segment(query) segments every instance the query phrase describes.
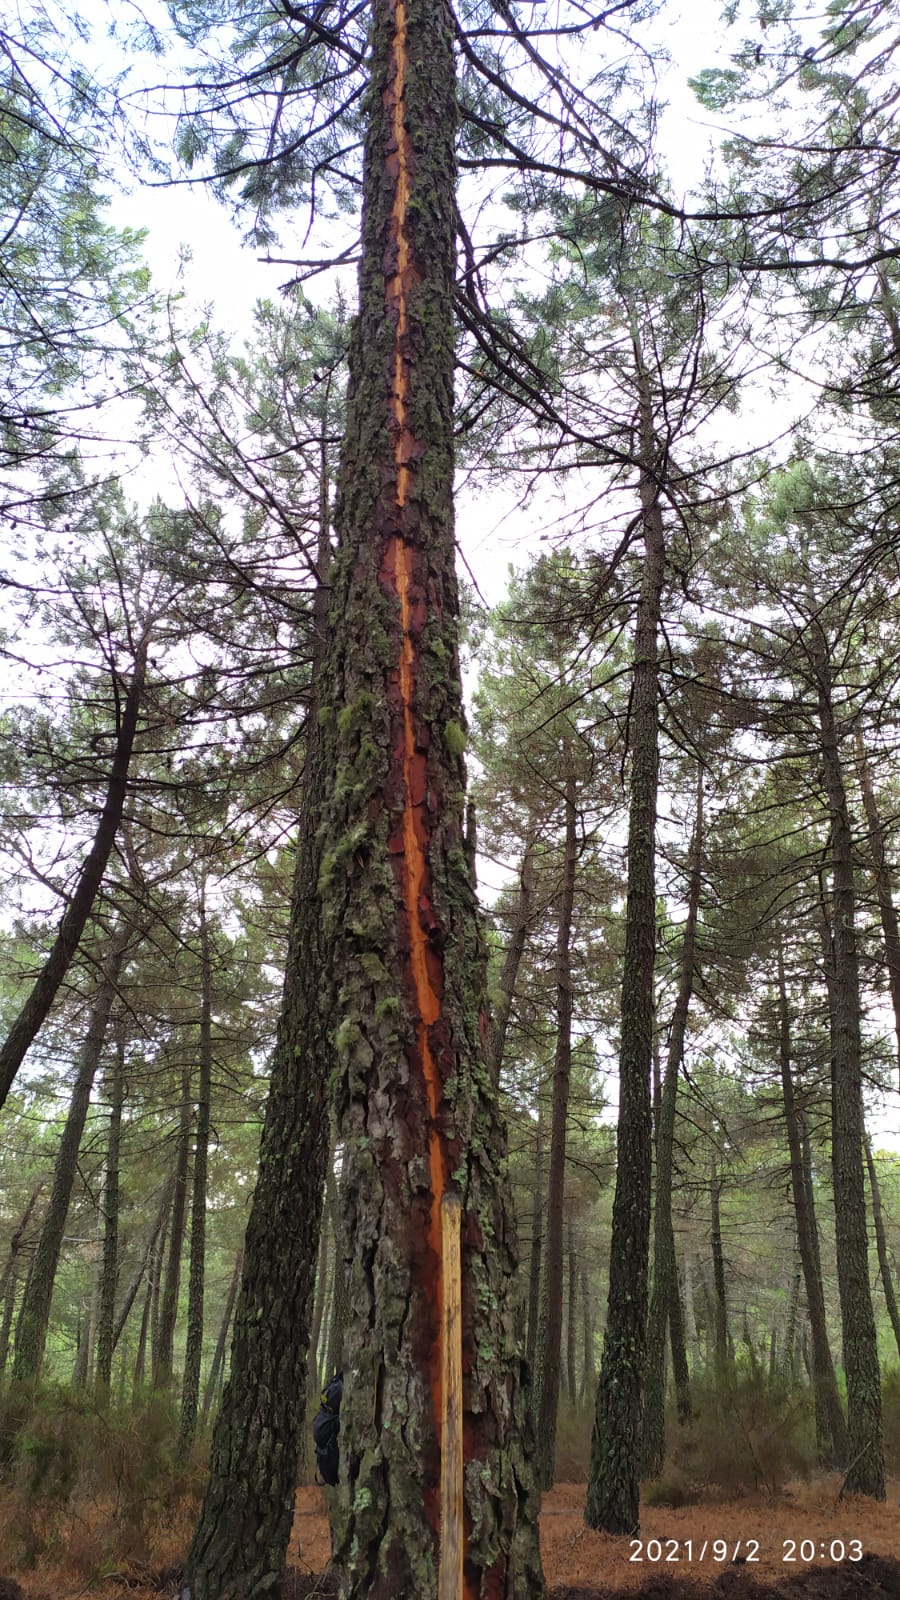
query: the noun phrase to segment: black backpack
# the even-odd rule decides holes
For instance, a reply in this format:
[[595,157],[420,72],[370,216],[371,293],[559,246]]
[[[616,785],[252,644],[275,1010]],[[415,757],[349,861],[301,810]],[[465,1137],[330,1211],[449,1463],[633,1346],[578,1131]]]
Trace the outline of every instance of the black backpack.
[[343,1391],[343,1375],[339,1372],[330,1380],[321,1393],[321,1407],[313,1420],[312,1429],[315,1446],[317,1471],[324,1484],[333,1486],[338,1483],[339,1471],[339,1449],[338,1438],[340,1426],[339,1414]]

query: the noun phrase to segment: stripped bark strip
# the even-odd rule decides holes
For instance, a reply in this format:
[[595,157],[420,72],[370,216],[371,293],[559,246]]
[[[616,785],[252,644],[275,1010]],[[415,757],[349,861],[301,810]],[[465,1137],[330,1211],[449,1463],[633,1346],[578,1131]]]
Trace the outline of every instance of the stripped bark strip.
[[464,1449],[462,1422],[463,1389],[462,1384],[462,1295],[460,1237],[461,1211],[458,1196],[446,1194],[441,1203],[443,1278],[442,1353],[441,1485],[441,1536],[438,1589],[438,1600],[460,1600],[463,1593],[464,1526],[463,1485]]

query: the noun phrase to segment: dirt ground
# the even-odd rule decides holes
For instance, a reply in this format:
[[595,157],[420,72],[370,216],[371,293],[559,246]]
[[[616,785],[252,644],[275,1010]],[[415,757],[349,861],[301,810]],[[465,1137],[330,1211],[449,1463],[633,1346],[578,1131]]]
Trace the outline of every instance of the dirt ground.
[[[550,1600],[900,1600],[900,1480],[890,1483],[885,1505],[862,1499],[837,1500],[840,1478],[795,1487],[774,1502],[763,1496],[680,1507],[644,1507],[639,1540],[615,1539],[584,1528],[584,1484],[561,1484],[545,1495],[541,1515],[542,1553]],[[154,1600],[177,1592],[177,1556],[187,1543],[187,1525],[171,1529],[171,1548],[160,1549],[156,1569],[84,1578],[72,1585],[72,1571],[18,1573],[14,1585],[0,1574],[0,1600],[125,1600]],[[330,1541],[323,1494],[316,1488],[298,1490],[283,1600],[311,1600],[337,1593],[328,1571]]]
[[[837,1503],[840,1477],[796,1486],[775,1503],[765,1496],[674,1508],[646,1507],[641,1514],[640,1542],[597,1534],[583,1525],[584,1484],[561,1484],[544,1496],[541,1517],[542,1556],[551,1600],[609,1600],[624,1595],[630,1600],[688,1600],[699,1593],[738,1600],[900,1600],[900,1482],[890,1483],[887,1504],[847,1498]],[[322,1581],[331,1551],[322,1491],[307,1487],[298,1492],[289,1559],[294,1572],[284,1600],[329,1593]]]

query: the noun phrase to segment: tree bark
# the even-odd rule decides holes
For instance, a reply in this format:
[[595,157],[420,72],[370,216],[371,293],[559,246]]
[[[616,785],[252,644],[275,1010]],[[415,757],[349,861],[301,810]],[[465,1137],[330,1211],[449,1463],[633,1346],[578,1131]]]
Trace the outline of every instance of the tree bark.
[[[811,1328],[813,1380],[817,1405],[826,1422],[830,1445],[828,1465],[845,1463],[848,1459],[847,1429],[837,1387],[828,1336],[813,1194],[806,1176],[803,1154],[802,1127],[798,1114],[793,1076],[790,1019],[782,949],[778,943],[779,1057],[790,1165],[791,1183],[798,1246]],[[788,1344],[793,1347],[793,1333]]]
[[660,454],[654,443],[649,387],[636,346],[640,401],[642,462],[640,488],[645,555],[636,626],[631,707],[631,766],[625,944],[621,1007],[620,1074],[616,1185],[613,1210],[607,1321],[592,1437],[585,1519],[588,1525],[612,1534],[632,1533],[638,1524],[642,1393],[644,1381],[652,1151],[650,1084],[653,1029],[653,983],[656,943],[655,842],[658,777],[658,636],[666,558],[659,489]]
[[128,785],[128,775],[145,681],[150,630],[145,630],[136,650],[133,672],[118,723],[116,745],[105,799],[91,848],[83,864],[76,887],[59,925],[57,935],[46,960],[0,1051],[0,1108],[4,1104],[19,1067],[48,1014],[79,944],[99,890],[122,817]]
[[166,1271],[162,1289],[153,1355],[153,1388],[166,1388],[172,1377],[174,1346],[187,1209],[187,1191],[192,1115],[192,1074],[189,1064],[182,1071],[179,1122]]
[[829,988],[832,1032],[832,1145],[837,1261],[847,1393],[849,1462],[846,1489],[882,1500],[885,1496],[881,1390],[876,1331],[869,1279],[863,1143],[865,1135],[862,1096],[859,981],[855,923],[855,895],[852,834],[841,765],[837,725],[832,700],[830,666],[820,623],[813,623],[813,649],[821,740],[822,769],[831,822],[831,859],[833,878],[832,958]]
[[539,1343],[540,1334],[541,1272],[544,1206],[545,1202],[543,1152],[543,1099],[538,1092],[538,1115],[535,1127],[535,1162],[532,1210],[526,1343],[526,1357],[532,1385],[532,1413],[534,1416],[539,1394],[537,1376],[542,1359]]
[[292,1523],[298,1463],[306,1414],[306,1371],[312,1298],[329,1146],[329,1102],[334,1056],[330,1035],[336,1003],[333,966],[322,939],[318,885],[322,854],[321,812],[330,788],[330,754],[325,745],[321,674],[330,614],[328,532],[324,506],[319,531],[318,582],[313,609],[312,679],[285,976],[260,1153],[258,1177],[246,1233],[240,1287],[234,1314],[230,1372],[214,1424],[209,1482],[187,1562],[186,1591],[196,1600],[261,1600],[279,1583]]
[[243,1251],[239,1250],[236,1255],[235,1264],[227,1295],[213,1358],[204,1392],[201,1415],[201,1427],[206,1428],[210,1411],[224,1363],[228,1335],[241,1276]]
[[581,1272],[583,1331],[583,1365],[581,1385],[579,1393],[579,1401],[583,1403],[586,1397],[592,1393],[596,1378],[594,1359],[594,1346],[593,1311],[588,1272],[586,1262],[582,1261]]
[[857,770],[868,827],[869,844],[884,941],[885,956],[888,972],[889,990],[893,1011],[898,1057],[900,1061],[900,932],[885,849],[884,832],[879,813],[861,730],[856,730],[856,750]]
[[718,1173],[715,1151],[711,1152],[710,1185],[711,1228],[710,1232],[713,1273],[714,1358],[717,1384],[723,1387],[730,1375],[730,1341],[728,1328],[727,1295],[721,1227],[720,1204],[721,1182]]
[[519,874],[519,891],[513,916],[510,940],[504,959],[497,998],[490,1025],[487,1050],[489,1062],[498,1081],[500,1072],[519,967],[526,943],[531,920],[534,885],[534,859],[536,830],[532,829],[527,835]]
[[885,1302],[898,1350],[900,1356],[900,1319],[886,1237],[880,1190],[870,1140],[865,1136],[865,1150],[872,1202],[873,1219],[879,1265]]
[[359,312],[351,358],[328,675],[329,733],[336,777],[324,812],[323,921],[341,983],[337,1034],[339,1119],[346,1165],[342,1186],[344,1239],[352,1242],[348,1369],[341,1412],[342,1487],[334,1523],[335,1562],[347,1600],[433,1600],[437,1584],[444,1363],[442,1200],[461,1202],[466,1539],[461,1590],[466,1600],[543,1594],[530,1466],[526,1454],[514,1232],[506,1171],[505,1136],[486,1050],[485,972],[464,823],[465,780],[452,505],[455,84],[452,17],[442,0],[373,0]]
[[684,1276],[684,1298],[685,1330],[690,1348],[694,1374],[699,1374],[703,1364],[699,1336],[697,1327],[694,1297],[694,1260],[692,1251],[686,1247],[683,1254]]
[[24,1210],[11,1236],[8,1258],[0,1285],[0,1293],[3,1299],[3,1312],[0,1324],[0,1378],[4,1373],[8,1356],[11,1332],[15,1309],[18,1264],[23,1238],[44,1185],[42,1178],[34,1187]]
[[541,1488],[550,1488],[554,1477],[556,1432],[562,1356],[565,1167],[572,1050],[571,1037],[572,1015],[571,940],[577,858],[577,821],[575,776],[571,766],[564,779],[564,854],[557,923],[555,976],[556,988],[556,1039],[554,1059],[551,1128],[541,1310],[542,1329],[539,1374],[539,1401],[536,1409],[537,1431],[537,1472]]
[[170,1178],[164,1186],[154,1226],[146,1245],[140,1264],[126,1292],[114,1326],[112,1343],[113,1351],[117,1346],[138,1293],[145,1273],[152,1262],[156,1246],[169,1214],[172,1197],[172,1179]]
[[645,1477],[656,1478],[662,1471],[665,1446],[665,1347],[670,1308],[675,1304],[674,1343],[678,1353],[679,1417],[689,1422],[691,1410],[678,1292],[672,1212],[673,1154],[678,1077],[682,1064],[688,1014],[693,991],[696,956],[696,935],[702,878],[703,828],[703,770],[698,768],[694,825],[689,855],[688,906],[683,938],[679,988],[674,1009],[660,1100],[656,1142],[656,1179],[654,1209],[654,1258],[647,1333],[647,1360],[644,1395],[643,1467]]
[[102,1051],[130,929],[123,923],[113,934],[91,1010],[87,1032],[79,1056],[75,1083],[55,1165],[51,1194],[20,1315],[13,1369],[14,1383],[33,1383],[40,1373],[47,1336],[55,1278],[77,1166],[78,1153],[87,1116],[93,1084]]
[[567,1389],[570,1402],[574,1405],[577,1397],[576,1378],[577,1309],[578,1263],[575,1246],[574,1221],[570,1213],[567,1224],[567,1255],[568,1285],[566,1335],[566,1349]]
[[201,992],[197,1102],[191,1205],[191,1236],[189,1266],[189,1292],[187,1314],[187,1336],[181,1400],[180,1437],[183,1447],[189,1447],[195,1434],[199,1399],[203,1335],[206,1241],[207,1174],[211,1108],[212,1048],[212,977],[209,929],[206,911],[205,872],[201,878],[198,904],[200,945]]
[[96,1381],[99,1388],[108,1394],[111,1379],[114,1338],[115,1301],[118,1272],[119,1163],[121,1125],[125,1087],[124,1070],[126,1041],[124,1031],[120,1025],[116,1036],[114,1063],[107,1076],[107,1087],[110,1109],[103,1194],[103,1216],[104,1230],[100,1282],[96,1350]]

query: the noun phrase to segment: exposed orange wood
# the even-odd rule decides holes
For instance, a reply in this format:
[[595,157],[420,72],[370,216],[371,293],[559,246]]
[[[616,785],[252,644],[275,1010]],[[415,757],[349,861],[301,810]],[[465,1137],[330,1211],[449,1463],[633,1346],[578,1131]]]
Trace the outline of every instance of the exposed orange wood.
[[426,738],[417,736],[415,704],[418,669],[417,643],[427,614],[421,555],[403,533],[403,511],[409,501],[414,461],[423,453],[409,420],[409,294],[421,280],[407,233],[407,212],[414,171],[414,150],[405,123],[405,92],[408,61],[407,0],[393,0],[394,32],[390,80],[383,97],[390,124],[387,170],[395,182],[391,213],[392,268],[385,282],[386,308],[395,330],[390,406],[396,474],[395,495],[398,531],[389,539],[382,566],[383,581],[398,596],[402,636],[397,675],[402,714],[402,760],[404,799],[402,822],[403,901],[408,936],[409,970],[416,1008],[416,1045],[426,1090],[429,1117],[428,1152],[431,1198],[428,1241],[436,1263],[436,1297],[430,1379],[436,1431],[441,1442],[440,1600],[461,1600],[468,1594],[463,1577],[464,1554],[460,1211],[459,1198],[447,1194],[449,1173],[446,1148],[438,1126],[443,1084],[429,1033],[441,1017],[443,974],[441,957],[429,941],[427,930],[435,925],[428,851],[431,822],[427,807]]
[[461,1206],[456,1194],[446,1193],[441,1200],[443,1283],[442,1348],[441,1501],[441,1534],[437,1600],[462,1600],[464,1550],[465,1546],[463,1484],[462,1303],[461,1276]]

